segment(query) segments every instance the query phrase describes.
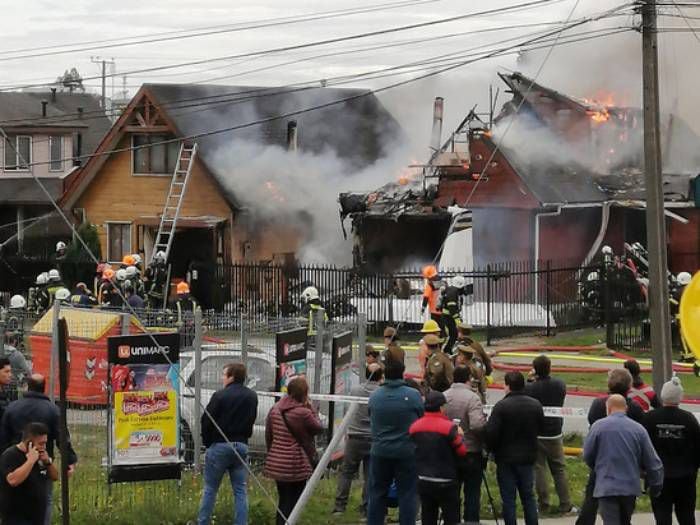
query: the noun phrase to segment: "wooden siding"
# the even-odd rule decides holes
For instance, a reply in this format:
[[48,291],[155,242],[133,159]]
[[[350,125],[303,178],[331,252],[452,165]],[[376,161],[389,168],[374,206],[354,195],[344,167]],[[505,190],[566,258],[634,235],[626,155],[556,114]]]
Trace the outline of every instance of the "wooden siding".
[[[162,176],[132,176],[132,153],[128,151],[114,154],[105,162],[88,188],[79,199],[75,207],[85,208],[88,220],[98,227],[103,256],[107,254],[106,222],[134,222],[144,216],[161,216],[170,184],[170,177]],[[181,211],[181,216],[215,216],[227,219],[230,226],[232,214],[227,202],[201,162],[195,162]],[[118,144],[119,149],[131,146],[131,136],[127,133]],[[136,249],[136,230],[132,227],[132,252]]]

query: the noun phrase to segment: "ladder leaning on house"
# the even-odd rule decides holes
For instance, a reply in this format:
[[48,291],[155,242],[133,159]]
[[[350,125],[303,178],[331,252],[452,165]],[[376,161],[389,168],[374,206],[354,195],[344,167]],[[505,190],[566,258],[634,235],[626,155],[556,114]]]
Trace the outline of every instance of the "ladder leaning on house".
[[183,201],[197,151],[197,143],[190,144],[182,142],[168,193],[152,253],[152,260],[159,251],[165,252],[165,261],[168,261]]

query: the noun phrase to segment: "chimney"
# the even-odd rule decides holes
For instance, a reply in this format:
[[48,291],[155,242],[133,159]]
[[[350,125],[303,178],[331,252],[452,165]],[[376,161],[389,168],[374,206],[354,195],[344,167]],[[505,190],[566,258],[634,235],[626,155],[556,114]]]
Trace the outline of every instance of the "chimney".
[[53,86],[50,90],[51,92],[51,102],[54,103],[55,103],[57,99],[56,94],[57,89],[54,87]]
[[293,120],[288,122],[287,127],[287,150],[291,152],[296,152],[298,144],[297,139],[297,122]]
[[42,112],[42,117],[44,117],[44,119],[47,115],[47,109],[48,101],[46,100],[41,100]]
[[441,138],[443,118],[443,107],[444,99],[441,97],[436,97],[434,104],[433,123],[432,130],[430,147],[432,151],[437,152],[441,146]]
[[81,119],[83,118],[84,107],[77,107],[78,118]]

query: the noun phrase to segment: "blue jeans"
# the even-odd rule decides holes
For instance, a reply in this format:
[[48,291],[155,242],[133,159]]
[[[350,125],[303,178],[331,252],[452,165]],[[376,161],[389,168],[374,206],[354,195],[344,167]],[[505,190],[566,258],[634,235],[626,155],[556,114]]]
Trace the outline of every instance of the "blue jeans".
[[208,525],[215,506],[216,497],[224,472],[228,472],[235,500],[234,525],[246,525],[248,518],[247,485],[248,472],[244,464],[248,454],[248,445],[238,442],[228,443],[214,443],[206,450],[203,480],[204,480],[204,488],[198,515],[198,525]]
[[534,482],[534,465],[530,464],[519,464],[497,463],[497,478],[503,506],[503,518],[505,525],[516,525],[516,489],[519,494],[523,508],[526,525],[537,525],[538,521],[538,517],[537,506],[533,490]]
[[397,486],[400,525],[415,525],[416,517],[417,491],[417,475],[415,457],[395,458],[388,458],[370,455],[369,492],[367,520],[367,525],[384,525],[387,508],[387,495],[393,480],[396,480]]

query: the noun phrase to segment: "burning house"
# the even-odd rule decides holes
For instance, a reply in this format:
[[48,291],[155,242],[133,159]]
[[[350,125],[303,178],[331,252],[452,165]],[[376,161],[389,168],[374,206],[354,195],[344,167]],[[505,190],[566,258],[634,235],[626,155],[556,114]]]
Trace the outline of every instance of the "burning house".
[[[579,100],[540,85],[518,73],[500,75],[511,96],[491,123],[484,122],[472,111],[438,149],[439,140],[433,139],[433,152],[427,165],[419,167],[413,179],[390,184],[368,194],[341,194],[341,217],[351,219],[356,264],[394,269],[406,263],[431,261],[440,253],[446,234],[461,228],[452,219],[455,210],[465,211],[460,217],[469,216],[471,254],[461,267],[482,267],[488,263],[517,261],[565,260],[577,266],[591,259],[605,243],[622,252],[624,243],[646,242],[644,178],[642,168],[642,130],[641,109],[616,106],[612,101]],[[673,272],[700,268],[700,191],[695,191],[700,164],[700,138],[675,114],[662,119],[663,154],[669,264]],[[441,103],[434,120],[440,120]]]

